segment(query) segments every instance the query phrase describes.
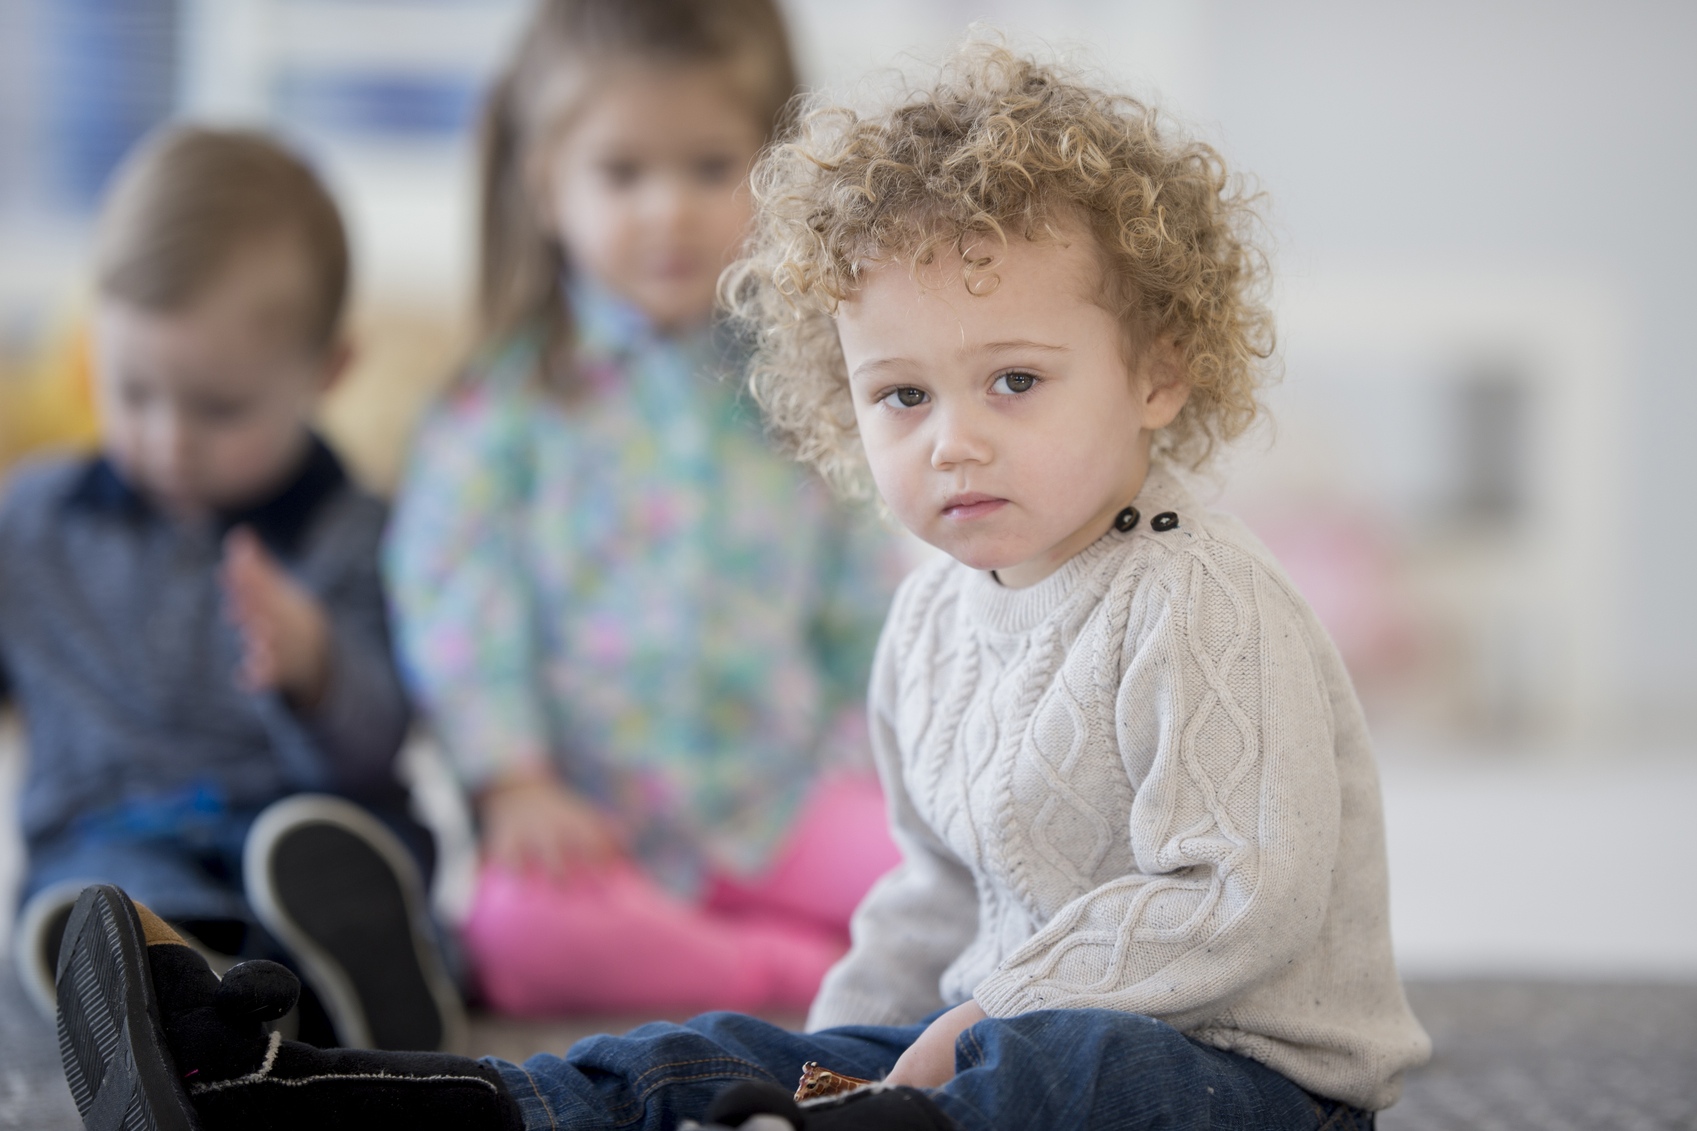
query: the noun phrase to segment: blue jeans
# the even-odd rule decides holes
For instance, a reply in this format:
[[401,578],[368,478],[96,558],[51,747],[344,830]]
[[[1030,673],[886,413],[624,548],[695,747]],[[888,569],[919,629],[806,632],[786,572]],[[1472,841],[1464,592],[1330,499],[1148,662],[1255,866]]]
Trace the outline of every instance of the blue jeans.
[[[1063,1010],[982,1021],[961,1035],[956,1044],[956,1077],[931,1096],[962,1131],[1161,1128],[1165,1131],[1362,1131],[1373,1126],[1371,1114],[1311,1095],[1287,1078],[1247,1058],[1207,1047],[1148,1017],[1102,1010]],[[812,1034],[795,1034],[746,1015],[712,1012],[681,1025],[659,1023],[642,1026],[623,1037],[597,1036],[579,1042],[562,1058],[543,1053],[518,1066],[495,1060],[530,1129],[626,1128],[667,1131],[686,1118],[700,1119],[714,1096],[731,1083],[752,1080],[794,1087],[804,1061],[815,1060],[830,1070],[865,1078],[882,1078],[925,1027],[845,1027]]]
[[[263,808],[230,808],[214,789],[190,787],[166,796],[135,800],[109,810],[81,815],[65,830],[27,845],[27,862],[19,903],[49,886],[66,881],[110,882],[169,921],[232,920],[255,925],[243,889],[242,853],[248,831]],[[434,862],[434,844],[428,832],[401,809],[367,808],[398,836],[415,858],[427,884]]]

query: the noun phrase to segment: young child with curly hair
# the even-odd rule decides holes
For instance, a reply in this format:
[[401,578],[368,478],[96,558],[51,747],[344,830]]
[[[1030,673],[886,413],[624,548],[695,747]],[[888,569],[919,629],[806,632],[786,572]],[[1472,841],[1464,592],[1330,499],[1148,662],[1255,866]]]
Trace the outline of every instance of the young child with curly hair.
[[[903,585],[880,643],[870,700],[874,742],[903,861],[856,911],[853,948],[827,978],[803,1034],[730,1013],[594,1039],[523,1064],[315,1052],[272,1041],[250,1023],[245,1054],[210,1078],[202,1018],[260,995],[161,969],[180,952],[112,891],[86,894],[74,959],[157,990],[164,1036],[139,1042],[135,1060],[202,1074],[165,1097],[212,1127],[268,1125],[367,1109],[449,1112],[475,1127],[671,1127],[688,1118],[752,1128],[1368,1128],[1430,1048],[1399,986],[1390,950],[1380,796],[1362,713],[1334,647],[1274,561],[1237,521],[1198,508],[1180,474],[1248,425],[1272,341],[1250,204],[1210,148],[1170,137],[1147,107],[997,47],[961,54],[934,86],[875,116],[819,109],[757,171],[757,229],[726,290],[761,333],[755,388],[779,435],[841,486],[869,480],[902,523],[947,554]],[[77,1036],[110,1000],[72,980],[61,994],[73,1065],[103,1063]],[[774,1087],[811,1060],[860,1087],[799,1107]]]

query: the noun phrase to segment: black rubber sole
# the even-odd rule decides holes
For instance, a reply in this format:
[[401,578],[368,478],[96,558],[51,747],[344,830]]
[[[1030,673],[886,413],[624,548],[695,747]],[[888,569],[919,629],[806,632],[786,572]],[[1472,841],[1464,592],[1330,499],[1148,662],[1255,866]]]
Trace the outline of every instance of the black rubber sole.
[[127,895],[112,885],[92,885],[81,893],[66,924],[57,967],[58,1033],[67,1082],[87,1131],[195,1131],[199,1126],[165,1043],[139,919]]
[[288,802],[287,820],[258,824],[250,837],[247,866],[248,896],[261,920],[294,956],[329,1013],[343,1045],[381,1049],[432,1051],[458,1044],[463,1023],[455,990],[427,936],[422,887],[398,842],[369,816],[333,799],[301,798]]

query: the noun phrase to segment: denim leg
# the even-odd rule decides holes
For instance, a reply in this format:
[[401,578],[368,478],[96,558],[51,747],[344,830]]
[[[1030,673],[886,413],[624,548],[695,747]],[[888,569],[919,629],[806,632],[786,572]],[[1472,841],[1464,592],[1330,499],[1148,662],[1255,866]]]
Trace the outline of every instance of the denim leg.
[[644,1025],[623,1037],[597,1036],[576,1043],[563,1058],[544,1054],[533,1057],[521,1066],[492,1060],[524,1114],[526,1128],[565,1131],[569,1129],[636,1128],[649,1131],[674,1128],[684,1118],[700,1119],[714,1097],[730,1084],[753,1080],[794,1088],[804,1062],[815,1059],[834,1071],[865,1078],[881,1078],[925,1027],[846,1027],[813,1034],[794,1033],[745,1015],[722,1012],[702,1015],[682,1025],[659,1023]]
[[1349,1120],[1326,1122],[1338,1118],[1337,1105],[1315,1099],[1292,1081],[1255,1061],[1195,1042],[1163,1022],[1137,1015],[1105,1010],[1042,1011],[978,1023],[957,1039],[957,1076],[932,1096],[963,1131],[1037,1128],[1089,1128],[1093,1131],[1124,1131],[1159,1128],[1163,1131],[1225,1131],[1251,1127],[1261,1131],[1308,1131],[1356,1127],[1353,1110],[1342,1109]]
[[26,900],[39,890],[64,881],[102,882],[115,884],[168,919],[246,919],[249,914],[238,884],[220,878],[206,866],[203,854],[189,847],[156,838],[127,840],[113,837],[64,834],[48,842],[31,845],[21,897]]
[[[1254,1061],[1194,1042],[1160,1021],[1110,1010],[1046,1011],[978,1023],[957,1042],[957,1077],[932,1096],[963,1131],[1026,1131],[1033,1127],[1179,1131],[1367,1131],[1372,1117],[1311,1096],[1292,1081]],[[808,1059],[845,1074],[880,1079],[925,1027],[847,1027],[800,1035],[744,1015],[712,1012],[682,1025],[659,1023],[639,1027],[624,1037],[598,1036],[576,1043],[564,1058],[540,1054],[520,1066],[493,1060],[532,1130],[671,1129],[685,1118],[699,1118],[721,1089],[749,1079],[792,1088]]]

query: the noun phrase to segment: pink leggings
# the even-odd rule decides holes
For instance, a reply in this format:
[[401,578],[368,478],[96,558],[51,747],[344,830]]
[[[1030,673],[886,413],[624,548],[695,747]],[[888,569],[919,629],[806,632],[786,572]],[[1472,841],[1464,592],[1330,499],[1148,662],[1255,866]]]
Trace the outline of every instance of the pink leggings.
[[770,870],[753,881],[714,880],[700,903],[671,896],[630,863],[563,882],[485,864],[464,936],[469,957],[489,1003],[502,1012],[523,1015],[646,1011],[799,1010],[809,1005],[825,972],[846,948],[848,916],[874,881],[897,862],[898,852],[888,836],[882,795],[874,778],[838,774],[823,778],[801,810]]

